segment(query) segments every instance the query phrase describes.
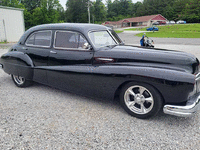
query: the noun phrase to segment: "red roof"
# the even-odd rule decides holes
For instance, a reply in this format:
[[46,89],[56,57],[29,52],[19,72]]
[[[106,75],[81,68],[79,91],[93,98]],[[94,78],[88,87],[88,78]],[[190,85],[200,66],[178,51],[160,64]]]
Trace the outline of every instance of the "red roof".
[[168,20],[166,18],[161,15],[158,15],[154,18],[150,20]]
[[125,20],[121,20],[119,21],[107,21],[104,23],[103,24],[115,25],[120,24]]
[[159,14],[157,15],[144,16],[132,18],[123,19],[126,20],[128,20],[130,22],[148,22],[150,20],[168,20],[161,15]]
[[106,21],[105,24],[115,25],[120,24],[124,22],[148,22],[150,20],[168,20],[166,18],[159,14],[156,15],[144,16],[132,18],[129,18],[118,21]]

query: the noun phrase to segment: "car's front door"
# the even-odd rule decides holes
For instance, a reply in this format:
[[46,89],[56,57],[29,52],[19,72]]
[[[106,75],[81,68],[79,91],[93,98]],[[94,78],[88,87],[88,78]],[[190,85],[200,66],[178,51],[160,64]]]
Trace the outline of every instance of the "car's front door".
[[72,31],[65,31],[57,30],[59,31],[55,31],[54,38],[54,45],[50,52],[48,66],[49,66],[47,74],[49,84],[53,86],[71,91],[79,92],[82,93],[83,91],[87,89],[82,89],[83,85],[89,85],[91,78],[91,76],[89,68],[90,68],[92,64],[93,54],[93,50],[89,49],[88,46],[89,44],[82,34]]

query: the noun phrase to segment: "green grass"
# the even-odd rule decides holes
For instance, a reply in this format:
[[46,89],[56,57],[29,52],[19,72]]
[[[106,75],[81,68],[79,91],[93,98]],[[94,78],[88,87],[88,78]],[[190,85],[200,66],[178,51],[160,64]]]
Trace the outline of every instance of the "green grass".
[[125,29],[125,31],[146,31],[146,28],[131,28],[129,29]]
[[[170,38],[200,38],[200,24],[184,24],[178,25],[177,24],[173,25],[159,26],[158,25],[159,31],[154,32],[146,32],[146,35],[149,37],[153,37]],[[141,37],[144,33],[140,33],[135,36],[137,36]],[[140,31],[144,31],[147,29],[145,28],[142,30]]]
[[117,33],[122,33],[124,31],[122,30],[115,30],[116,33],[119,34]]
[[3,40],[5,41],[1,41],[0,44],[4,44],[8,43],[7,40]]

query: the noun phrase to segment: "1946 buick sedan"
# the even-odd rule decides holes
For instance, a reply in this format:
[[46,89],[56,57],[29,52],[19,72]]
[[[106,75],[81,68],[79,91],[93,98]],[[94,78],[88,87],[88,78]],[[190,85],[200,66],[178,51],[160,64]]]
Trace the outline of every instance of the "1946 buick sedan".
[[161,110],[167,114],[186,117],[191,115],[199,109],[200,102],[199,83],[200,78],[199,69],[199,62],[197,58],[190,54],[182,52],[159,49],[150,49],[142,47],[137,47],[125,45],[115,32],[109,28],[104,26],[91,24],[78,24],[64,23],[62,24],[51,24],[36,26],[26,31],[17,44],[12,47],[7,53],[1,56],[0,61],[0,66],[6,73],[11,75],[13,81],[19,87],[25,87],[30,85],[34,82],[37,82],[58,88],[79,94],[89,96],[113,99],[115,96],[119,96],[120,102],[123,108],[131,115],[140,118],[148,118],[155,115]]

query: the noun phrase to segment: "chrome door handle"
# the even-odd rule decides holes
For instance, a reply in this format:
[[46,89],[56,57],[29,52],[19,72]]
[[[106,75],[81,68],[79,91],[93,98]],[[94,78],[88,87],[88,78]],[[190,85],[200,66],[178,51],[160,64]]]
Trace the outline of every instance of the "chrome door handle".
[[55,54],[56,54],[58,53],[54,51],[50,51],[50,53]]

